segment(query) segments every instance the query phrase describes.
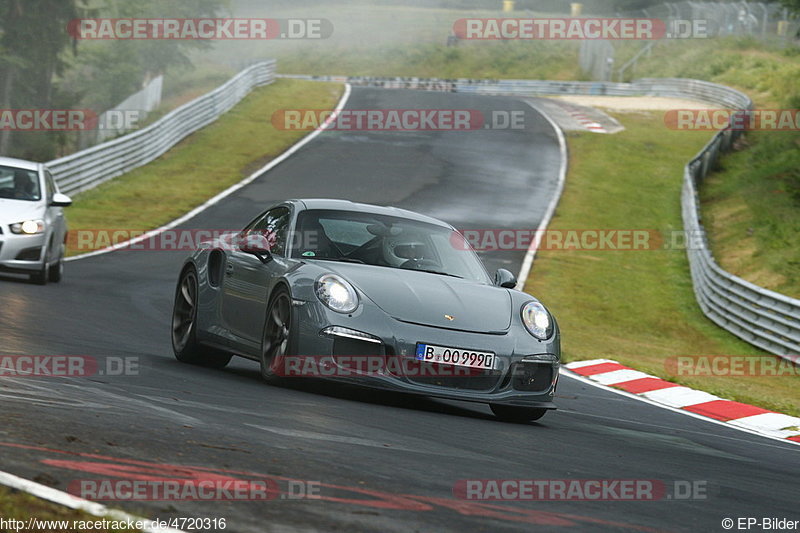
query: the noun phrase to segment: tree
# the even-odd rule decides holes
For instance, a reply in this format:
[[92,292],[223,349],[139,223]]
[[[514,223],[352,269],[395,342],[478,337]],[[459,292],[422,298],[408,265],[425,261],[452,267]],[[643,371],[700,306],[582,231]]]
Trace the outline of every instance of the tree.
[[[52,108],[56,105],[67,108],[90,101],[98,111],[104,111],[139,89],[144,79],[164,72],[171,65],[189,64],[188,54],[190,50],[210,46],[205,42],[196,40],[102,41],[86,42],[73,40],[68,31],[69,22],[82,17],[123,18],[194,18],[213,17],[229,3],[225,0],[94,0],[90,10],[88,0],[0,0],[0,109]],[[53,157],[62,134],[52,132],[24,134],[0,130],[0,153],[41,160]],[[67,53],[70,47],[74,53],[81,52],[77,59],[70,59]],[[65,69],[76,73],[64,78]]]
[[[82,105],[90,107],[99,112],[107,110],[142,88],[143,81],[164,73],[170,67],[192,65],[189,56],[190,51],[211,47],[210,42],[199,40],[102,40],[102,41],[80,41],[80,56],[69,76],[68,83],[78,93],[85,95]],[[181,18],[215,18],[228,4],[227,0],[139,0],[135,2],[128,0],[105,0],[96,6],[98,10],[92,16],[104,18],[162,19]]]
[[[53,76],[63,69],[62,51],[72,42],[65,30],[68,21],[79,16],[78,0],[0,0],[0,97],[0,109],[29,108],[49,108],[54,98]],[[0,154],[22,151],[24,156],[29,150],[13,144],[23,142],[24,138],[4,129],[0,134]],[[39,145],[45,135],[36,135],[27,138]]]
[[800,0],[781,0],[781,3],[790,11],[795,14],[800,14]]

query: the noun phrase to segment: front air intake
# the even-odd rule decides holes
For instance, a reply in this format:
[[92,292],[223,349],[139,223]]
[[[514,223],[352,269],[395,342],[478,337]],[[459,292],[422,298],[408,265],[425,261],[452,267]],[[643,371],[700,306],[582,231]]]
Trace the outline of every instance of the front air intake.
[[25,261],[38,261],[41,255],[42,249],[41,247],[34,247],[30,248],[26,248],[19,252],[15,258],[16,260]]

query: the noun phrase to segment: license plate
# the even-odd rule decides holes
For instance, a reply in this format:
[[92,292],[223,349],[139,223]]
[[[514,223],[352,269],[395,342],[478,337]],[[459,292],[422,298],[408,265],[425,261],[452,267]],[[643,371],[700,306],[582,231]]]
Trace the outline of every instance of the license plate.
[[493,369],[495,354],[490,352],[480,352],[474,350],[446,347],[428,344],[418,343],[416,353],[416,359],[421,361],[428,362],[454,365],[482,369]]

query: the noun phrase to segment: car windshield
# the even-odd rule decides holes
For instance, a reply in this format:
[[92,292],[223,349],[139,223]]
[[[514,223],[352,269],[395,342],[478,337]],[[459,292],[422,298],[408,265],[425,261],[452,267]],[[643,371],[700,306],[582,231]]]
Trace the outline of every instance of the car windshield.
[[37,171],[4,166],[0,166],[0,198],[30,201],[37,201],[41,199],[41,193]]
[[459,234],[446,227],[405,218],[352,211],[328,210],[307,210],[299,214],[293,244],[292,256],[299,259],[312,259],[360,263],[384,267],[414,270],[467,279],[485,283],[492,283],[474,250],[464,246]]

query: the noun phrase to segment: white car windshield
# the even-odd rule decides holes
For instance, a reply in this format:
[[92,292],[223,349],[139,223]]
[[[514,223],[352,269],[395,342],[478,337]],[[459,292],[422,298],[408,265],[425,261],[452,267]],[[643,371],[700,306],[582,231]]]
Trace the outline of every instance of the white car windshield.
[[12,167],[0,166],[0,198],[30,201],[37,201],[41,199],[41,192],[39,183],[38,174],[35,170],[29,170]]
[[446,227],[405,218],[352,211],[328,210],[308,210],[299,213],[296,231],[292,243],[292,256],[299,259],[341,261],[420,271],[472,280],[484,283],[492,283],[476,254],[454,230]]

